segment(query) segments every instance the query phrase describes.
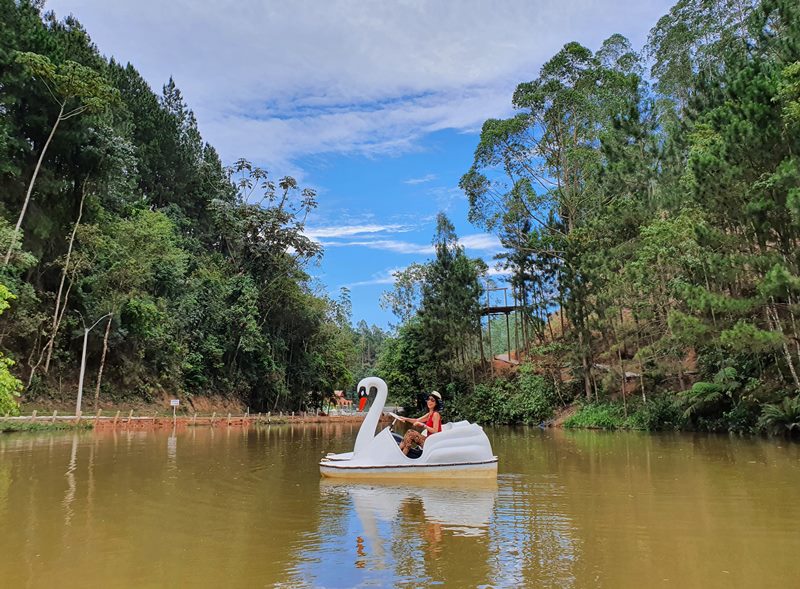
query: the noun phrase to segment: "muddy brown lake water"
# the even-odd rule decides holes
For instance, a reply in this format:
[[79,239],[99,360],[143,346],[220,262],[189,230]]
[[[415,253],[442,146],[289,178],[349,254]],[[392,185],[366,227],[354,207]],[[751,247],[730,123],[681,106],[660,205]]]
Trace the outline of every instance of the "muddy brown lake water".
[[307,424],[235,429],[192,428],[177,432],[91,432],[59,434],[11,434],[0,436],[0,588],[300,587],[603,587],[607,588],[692,587],[793,587],[800,582],[800,445],[760,439],[683,434],[667,435],[505,428],[486,430],[500,459],[497,484],[426,484],[423,479],[383,484],[364,482],[329,483],[319,478],[317,463],[324,451],[350,451],[358,429],[353,425]]

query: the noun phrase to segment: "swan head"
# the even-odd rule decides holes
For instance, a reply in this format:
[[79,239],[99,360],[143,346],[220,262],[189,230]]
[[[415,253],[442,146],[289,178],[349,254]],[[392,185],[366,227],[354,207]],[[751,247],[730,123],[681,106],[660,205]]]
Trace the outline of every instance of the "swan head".
[[361,379],[356,387],[359,392],[362,388],[366,390],[368,395],[372,395],[373,389],[379,393],[382,391],[388,393],[388,386],[382,379],[372,376]]

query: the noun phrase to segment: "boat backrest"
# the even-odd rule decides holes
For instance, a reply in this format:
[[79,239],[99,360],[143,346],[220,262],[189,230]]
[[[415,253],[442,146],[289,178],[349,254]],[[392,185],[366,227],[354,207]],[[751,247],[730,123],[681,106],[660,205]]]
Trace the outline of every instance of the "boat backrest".
[[450,422],[442,425],[442,431],[446,431],[462,427],[469,426],[471,422],[464,420],[454,422]]

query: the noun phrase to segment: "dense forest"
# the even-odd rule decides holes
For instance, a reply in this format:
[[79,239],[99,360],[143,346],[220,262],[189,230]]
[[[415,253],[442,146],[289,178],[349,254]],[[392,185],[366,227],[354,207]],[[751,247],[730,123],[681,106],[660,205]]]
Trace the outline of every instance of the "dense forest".
[[368,326],[351,327],[349,296],[345,290],[333,301],[305,270],[322,254],[318,245],[303,234],[306,217],[317,205],[314,191],[300,187],[292,177],[276,178],[242,158],[226,169],[212,146],[202,140],[193,114],[172,79],[156,95],[133,66],[103,58],[80,23],[72,17],[60,20],[39,1],[0,1],[0,243],[3,257],[0,273],[0,361],[0,414],[16,411],[16,397],[23,392],[25,399],[74,399],[85,329],[95,326],[87,338],[86,407],[101,400],[159,400],[166,395],[216,395],[234,399],[256,410],[293,410],[315,405],[334,388],[344,388],[375,363],[376,343],[384,333]]
[[[514,117],[487,120],[459,185],[470,202],[469,222],[499,236],[506,252],[500,258],[519,308],[509,322],[494,319],[492,346],[481,311],[490,277],[486,262],[466,256],[449,218],[438,215],[432,260],[401,270],[382,303],[399,319],[393,335],[361,321],[354,329],[348,291],[332,299],[306,270],[324,252],[304,234],[306,218],[316,205],[316,193],[240,159],[227,167],[199,134],[195,117],[171,79],[155,94],[133,66],[104,58],[75,18],[57,19],[40,1],[0,0],[0,335],[0,413],[16,411],[16,399],[73,399],[87,327],[87,401],[156,400],[168,394],[226,396],[258,410],[314,408],[336,387],[351,390],[359,377],[375,371],[386,379],[397,402],[413,407],[422,391],[436,388],[444,394],[449,418],[466,417],[490,423],[548,423],[564,406],[576,411],[566,425],[775,433],[800,433],[800,6],[794,0],[680,0],[654,26],[641,50],[616,33],[593,50],[571,41],[541,67],[538,78],[520,83],[511,98]],[[522,361],[498,372],[491,359],[501,351]],[[513,329],[514,351],[505,349]]]
[[474,369],[486,328],[477,322],[475,293],[484,267],[466,258],[443,218],[437,231],[435,260],[403,271],[386,301],[403,323],[379,364],[393,387],[411,398],[415,390],[434,386],[446,392],[453,414],[503,422],[546,422],[558,406],[576,403],[582,408],[566,425],[790,433],[800,431],[800,249],[800,4],[792,0],[680,0],[651,29],[646,47],[638,52],[625,37],[612,34],[596,51],[571,41],[542,66],[538,78],[518,84],[512,98],[514,117],[485,121],[472,163],[459,184],[470,201],[470,222],[498,234],[507,252],[501,257],[521,308],[515,329],[525,332],[522,367],[501,378]]

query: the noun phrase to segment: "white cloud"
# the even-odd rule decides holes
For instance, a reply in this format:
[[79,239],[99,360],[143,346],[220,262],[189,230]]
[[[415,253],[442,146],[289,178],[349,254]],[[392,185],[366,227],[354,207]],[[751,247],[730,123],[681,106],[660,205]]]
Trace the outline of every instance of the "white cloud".
[[412,178],[404,181],[405,184],[414,185],[430,182],[437,178],[437,174],[428,174],[424,176],[419,178]]
[[512,273],[512,271],[508,269],[504,269],[500,267],[496,266],[490,266],[487,271],[487,276],[491,277],[496,276],[510,276]]
[[352,288],[353,287],[377,285],[390,285],[396,282],[395,273],[403,271],[405,267],[392,267],[372,275],[371,279],[351,283],[345,286]]
[[440,211],[447,212],[459,201],[465,199],[465,194],[460,188],[451,186],[441,186],[437,187],[432,187],[427,191],[430,198],[434,199],[437,204],[437,209]]
[[353,236],[365,234],[382,233],[396,233],[410,230],[406,226],[397,224],[382,225],[376,224],[368,224],[366,225],[356,225],[336,226],[307,228],[304,233],[307,236],[313,239],[324,238],[336,238]]
[[470,235],[459,239],[460,244],[468,250],[477,250],[497,252],[503,251],[503,248],[499,239],[497,236],[487,233],[480,234]]
[[364,247],[368,248],[388,251],[401,254],[408,254],[427,255],[432,254],[436,251],[432,245],[421,245],[403,241],[379,239],[368,241],[348,241],[344,242],[330,241],[320,242],[325,247]]
[[101,51],[124,62],[131,61],[157,91],[172,74],[196,114],[204,137],[217,147],[226,161],[242,155],[276,169],[294,171],[292,164],[302,156],[329,153],[395,153],[415,149],[418,138],[440,129],[476,130],[486,118],[507,115],[515,84],[535,77],[540,66],[566,42],[575,39],[595,49],[610,33],[621,32],[640,45],[648,30],[669,7],[673,0],[418,0],[367,3],[360,0],[298,0],[290,2],[263,2],[176,0],[164,1],[48,0],[48,7],[62,17],[71,12],[84,24]]
[[253,160],[268,162],[270,168],[284,169],[294,160],[302,156],[330,153],[342,153],[368,155],[392,155],[417,149],[417,141],[425,134],[449,128],[459,129],[481,123],[487,117],[508,111],[513,85],[506,89],[488,88],[465,89],[454,94],[446,92],[420,98],[412,98],[373,109],[355,105],[332,112],[325,111],[280,118],[254,118],[250,115],[226,112],[209,113],[200,129],[224,155],[244,153]]
[[[372,249],[382,250],[400,254],[431,255],[435,253],[435,247],[430,244],[419,244],[406,241],[387,239],[374,239],[372,240],[338,241],[319,241],[323,247],[364,247]],[[495,253],[503,250],[498,237],[487,233],[478,234],[465,236],[459,239],[459,243],[467,250],[480,251]]]
[[[368,279],[354,282],[344,285],[348,288],[364,286],[385,285],[392,285],[396,282],[396,278],[395,274],[403,271],[406,267],[391,267],[375,273]],[[510,276],[512,272],[509,270],[505,270],[497,266],[490,265],[486,273],[489,278],[502,278]]]

